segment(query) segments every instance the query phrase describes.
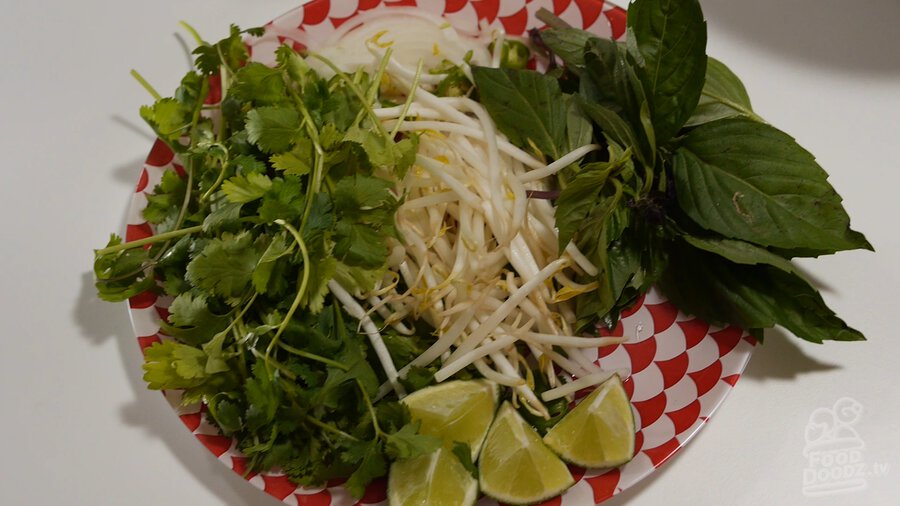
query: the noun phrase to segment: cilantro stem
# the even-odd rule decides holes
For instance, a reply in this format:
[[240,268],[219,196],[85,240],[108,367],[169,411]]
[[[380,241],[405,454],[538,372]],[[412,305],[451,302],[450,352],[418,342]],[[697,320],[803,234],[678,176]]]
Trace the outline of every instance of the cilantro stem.
[[[382,58],[378,68],[367,91],[367,99],[366,103],[374,103],[376,99],[387,66],[390,60],[390,56],[392,52],[389,47]],[[359,111],[353,123],[354,126],[358,126],[364,117],[368,114],[364,107]]]
[[308,415],[305,415],[305,420],[314,425],[322,429],[340,436],[354,441],[359,441],[359,439],[339,429]]
[[204,193],[200,198],[200,202],[203,202],[209,199],[212,194],[217,190],[224,180],[228,163],[229,154],[226,146],[222,145],[222,149],[225,151],[225,155],[224,159],[220,161],[220,170],[215,181]]
[[227,59],[223,53],[220,45],[216,45],[216,51],[222,63],[220,67],[220,74],[222,73],[221,70],[222,68],[226,69],[230,73],[234,74],[234,70],[229,67],[227,63]]
[[358,378],[356,381],[372,420],[373,426],[377,437],[384,437],[388,435],[379,427],[376,413],[372,402],[361,381]]
[[407,115],[415,96],[421,76],[424,61],[421,58],[418,63],[416,72],[410,88],[410,91],[405,102],[402,110],[394,127],[390,133],[390,138],[394,139],[398,132],[402,123]]
[[173,229],[179,229],[183,223],[189,205],[192,192],[192,188],[194,173],[194,167],[195,163],[193,158],[190,158],[188,163],[187,172],[187,179],[185,187],[185,193],[180,210]]
[[238,325],[246,313],[255,301],[259,293],[254,292],[245,305],[241,309],[238,314],[234,317],[226,328],[221,333],[226,333],[230,331]]
[[348,371],[349,367],[336,361],[302,350],[279,341],[278,346],[292,354],[312,360],[320,362],[326,365],[340,369],[344,371]]
[[[310,183],[307,197],[317,194],[320,190],[324,169],[325,155],[319,139],[319,133],[311,116],[305,104],[297,91],[289,87],[289,92],[297,107],[303,117],[303,124],[313,143],[313,147],[316,154],[315,164],[309,181]],[[305,203],[300,225],[301,231],[305,226],[312,208],[313,198],[307,198]]]
[[329,193],[333,193],[335,189],[335,184],[332,178],[326,176],[322,179]]
[[[187,180],[185,186],[185,193],[179,213],[172,231],[176,231],[179,230],[184,220],[190,200],[192,189],[194,168],[193,166],[194,162],[192,157],[187,165]],[[170,240],[167,240],[166,244],[163,245],[159,252],[153,260],[153,264],[157,262],[169,251],[169,246]]]
[[145,238],[119,244],[94,251],[96,256],[100,256],[130,249],[160,242],[202,231],[202,224],[196,226],[174,230]]
[[289,370],[283,365],[277,361],[273,360],[266,354],[260,352],[254,348],[250,348],[251,353],[256,357],[265,361],[267,369],[270,365],[276,369],[284,376],[294,382],[297,378],[296,375]]
[[148,81],[139,73],[133,69],[129,72],[133,78],[138,81],[139,84],[157,101],[162,99],[162,97]]
[[187,31],[190,32],[189,33],[195,41],[198,46],[203,46],[208,45],[202,38],[193,26],[192,26],[185,21],[181,20],[178,24]]
[[[229,90],[230,82],[230,72],[225,71],[226,67],[223,65],[220,69],[220,102],[215,106],[221,110],[221,102],[224,101]],[[225,139],[225,134],[228,122],[222,116],[217,134],[217,140],[219,143],[223,143]]]
[[388,48],[384,55],[374,76],[367,95],[368,101],[367,103],[374,103],[377,97],[384,74],[389,63],[392,52],[390,48]]
[[279,344],[280,338],[299,306],[305,294],[307,287],[311,270],[310,265],[310,260],[307,248],[300,233],[292,226],[281,219],[277,219],[275,223],[285,228],[294,238],[300,248],[303,260],[303,269],[301,275],[300,285],[296,296],[268,346],[264,357],[267,365],[269,364],[270,358],[275,347]]
[[[185,193],[180,210],[172,230],[174,231],[180,229],[184,222],[191,199],[194,175],[195,163],[195,157],[189,156],[187,164],[187,180],[185,186]],[[209,78],[205,77],[202,81],[198,100],[192,115],[192,119],[189,127],[189,131],[194,132],[201,118],[202,107],[209,92]],[[164,253],[168,248],[168,243],[162,247],[160,252],[155,260],[161,258]],[[196,140],[192,138],[190,148],[196,147]]]
[[246,379],[248,376],[248,372],[246,364],[246,355],[245,348],[242,341],[243,336],[241,331],[236,326],[232,330],[233,337],[239,354],[238,367],[240,370],[241,377]]

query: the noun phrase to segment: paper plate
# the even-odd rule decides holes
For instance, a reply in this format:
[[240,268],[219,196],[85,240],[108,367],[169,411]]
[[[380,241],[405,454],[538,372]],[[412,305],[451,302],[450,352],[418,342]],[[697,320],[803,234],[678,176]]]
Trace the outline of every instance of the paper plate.
[[[734,386],[751,355],[755,340],[739,328],[715,328],[678,310],[656,291],[650,291],[624,316],[616,329],[605,334],[629,336],[628,343],[596,350],[598,363],[605,369],[626,369],[629,373],[624,384],[632,402],[637,427],[635,459],[614,470],[600,471],[571,468],[578,482],[563,495],[543,503],[549,505],[582,506],[600,503],[637,483],[661,465],[687,443],[707,421]],[[315,0],[282,15],[266,25],[266,35],[248,42],[254,60],[266,63],[274,61],[274,50],[285,42],[299,48],[314,47],[346,23],[365,12],[398,8],[415,8],[443,16],[463,33],[496,28],[517,36],[540,24],[534,15],[542,6],[572,25],[602,36],[621,38],[625,31],[625,10],[600,0]],[[274,472],[245,475],[245,459],[236,448],[236,443],[205,421],[203,405],[181,406],[179,391],[169,391],[164,393],[183,422],[202,444],[224,464],[264,491],[289,505],[337,506],[384,503],[386,496],[384,479],[372,484],[362,500],[354,500],[338,482],[314,489],[296,487],[284,475]],[[153,231],[140,215],[147,197],[166,170],[182,170],[171,151],[158,140],[147,157],[129,210],[126,241],[150,236]],[[149,292],[130,299],[130,310],[135,334],[142,349],[161,339],[159,320],[166,317],[168,301]],[[483,498],[478,506],[497,503]]]

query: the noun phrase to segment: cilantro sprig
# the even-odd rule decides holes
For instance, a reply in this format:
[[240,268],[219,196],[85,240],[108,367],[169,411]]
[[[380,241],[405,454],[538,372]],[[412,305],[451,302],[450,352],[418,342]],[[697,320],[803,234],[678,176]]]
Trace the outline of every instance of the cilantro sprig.
[[[392,182],[412,165],[417,144],[416,136],[396,137],[373,118],[372,105],[379,97],[379,80],[361,72],[324,78],[310,68],[303,56],[286,46],[278,49],[274,68],[251,62],[242,37],[262,33],[232,26],[228,37],[216,43],[204,43],[196,33],[195,69],[186,74],[172,97],[161,97],[141,76],[135,75],[155,98],[140,114],[184,164],[184,173],[167,171],[149,197],[143,216],[154,229],[154,236],[126,243],[116,234],[95,256],[96,287],[103,300],[121,301],[150,290],[173,297],[167,318],[160,326],[167,339],[145,350],[144,378],[152,389],[182,389],[185,403],[206,402],[209,416],[223,434],[235,437],[251,472],[281,467],[297,484],[318,485],[342,477],[351,493],[360,497],[369,481],[385,474],[389,461],[432,451],[439,443],[435,437],[419,435],[404,406],[390,397],[373,402],[385,375],[373,360],[369,342],[356,330],[359,323],[344,312],[328,291],[327,282],[336,278],[352,292],[367,292],[386,270],[387,237],[396,237],[394,214],[401,201]],[[423,351],[419,338],[390,334],[390,348],[414,355]]]

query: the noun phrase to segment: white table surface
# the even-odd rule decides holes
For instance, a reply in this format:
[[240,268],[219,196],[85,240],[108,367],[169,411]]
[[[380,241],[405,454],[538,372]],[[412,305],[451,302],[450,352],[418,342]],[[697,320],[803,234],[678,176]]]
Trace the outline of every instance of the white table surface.
[[[92,249],[104,245],[110,231],[121,229],[124,209],[152,138],[136,112],[149,99],[128,73],[137,67],[159,90],[172,90],[188,64],[177,34],[179,19],[190,21],[207,39],[219,39],[232,21],[244,26],[259,25],[294,6],[299,0],[193,0],[38,2],[4,0],[0,24],[0,152],[2,156],[0,274],[2,337],[0,347],[0,505],[278,505],[217,462],[184,428],[159,394],[146,391],[140,377],[140,353],[131,335],[125,306],[102,303],[92,295]],[[900,493],[900,397],[898,393],[900,342],[897,330],[900,242],[898,238],[900,171],[900,3],[896,0],[705,0],[711,54],[725,61],[745,80],[756,110],[816,154],[844,199],[855,228],[866,233],[878,253],[849,252],[803,264],[825,285],[824,297],[837,312],[869,337],[866,343],[813,345],[775,333],[758,349],[741,381],[707,427],[661,470],[607,505],[789,505],[898,504]],[[811,414],[847,396],[863,407],[862,417],[853,427],[865,447],[854,457],[867,471],[864,490],[820,497],[804,496],[804,474],[826,465],[804,456],[804,432]]]

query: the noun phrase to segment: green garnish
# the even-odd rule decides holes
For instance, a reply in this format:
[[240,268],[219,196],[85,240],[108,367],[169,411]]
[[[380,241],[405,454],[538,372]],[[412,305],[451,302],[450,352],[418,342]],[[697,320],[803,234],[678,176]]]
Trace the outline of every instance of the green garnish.
[[[148,198],[144,216],[157,233],[148,239],[124,244],[118,235],[95,254],[96,289],[103,300],[120,301],[150,289],[174,296],[162,331],[173,338],[147,348],[143,376],[151,389],[182,389],[185,403],[206,401],[212,421],[227,435],[235,437],[251,472],[280,467],[298,484],[321,485],[332,478],[348,478],[347,487],[357,498],[372,479],[384,475],[391,459],[423,454],[437,447],[438,439],[418,434],[405,406],[389,399],[372,403],[384,376],[364,335],[357,333],[357,321],[346,315],[325,286],[336,277],[352,292],[368,291],[386,268],[386,236],[395,236],[394,213],[401,201],[391,191],[393,183],[380,175],[401,175],[411,166],[416,149],[415,135],[396,140],[359,111],[370,111],[377,87],[364,72],[325,79],[316,74],[301,56],[286,46],[279,49],[275,68],[249,62],[242,36],[260,32],[233,27],[227,39],[195,49],[196,69],[187,74],[173,97],[161,97],[140,113],[185,164],[185,178],[169,170]],[[415,355],[423,351],[417,337],[389,334],[389,345]],[[218,105],[205,104],[214,77],[228,84]]]

